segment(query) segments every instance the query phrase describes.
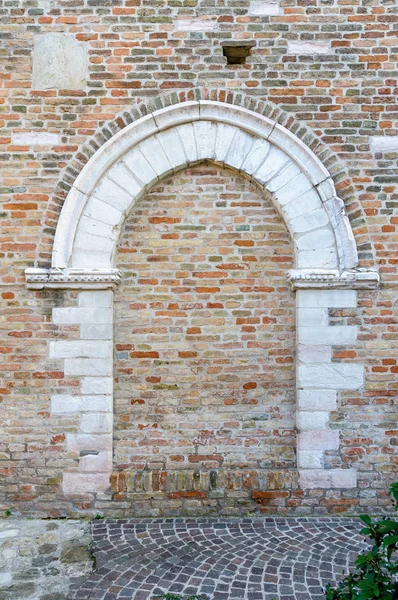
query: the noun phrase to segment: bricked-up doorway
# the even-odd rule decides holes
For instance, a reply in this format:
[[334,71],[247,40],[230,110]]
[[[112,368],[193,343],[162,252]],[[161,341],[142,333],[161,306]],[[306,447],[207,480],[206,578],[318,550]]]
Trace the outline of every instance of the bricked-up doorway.
[[[336,308],[354,308],[357,302],[356,289],[377,287],[378,275],[373,271],[357,269],[357,252],[351,228],[329,173],[308,147],[290,132],[261,114],[221,102],[195,101],[170,106],[138,119],[114,136],[95,153],[78,176],[64,204],[56,232],[51,269],[26,269],[27,284],[33,288],[70,288],[78,290],[75,304],[54,307],[52,321],[63,330],[64,339],[50,343],[50,358],[62,363],[65,374],[79,383],[78,395],[62,394],[52,397],[52,415],[73,414],[80,425],[66,436],[66,448],[76,459],[72,468],[69,461],[63,477],[63,493],[69,496],[96,495],[98,507],[109,498],[110,482],[118,500],[123,501],[127,485],[125,475],[112,474],[113,422],[113,348],[114,328],[113,294],[123,274],[128,285],[130,276],[118,270],[116,264],[118,242],[125,219],[140,218],[140,202],[156,194],[167,176],[183,177],[184,170],[209,161],[223,168],[229,168],[253,180],[262,190],[263,207],[269,206],[269,197],[288,228],[294,253],[294,269],[286,269],[286,275],[296,296],[296,395],[297,471],[300,489],[329,488],[346,489],[357,485],[355,468],[338,468],[325,464],[325,452],[339,450],[339,432],[337,424],[330,421],[329,415],[336,407],[342,390],[361,389],[364,379],[364,366],[351,362],[332,362],[332,348],[356,343],[357,328],[350,325],[333,326],[329,319],[329,310]],[[145,504],[148,488],[156,496],[166,477],[159,461],[158,479],[153,480],[150,471],[144,470],[141,480],[133,484]],[[253,499],[265,499],[272,488],[286,486],[286,469],[278,481],[258,483],[251,481]],[[161,223],[154,222],[155,238],[142,231],[146,244],[156,241]],[[209,473],[209,488],[215,492],[219,484]],[[159,351],[134,347],[129,353]],[[174,492],[168,488],[168,498],[172,501]],[[231,493],[235,488],[235,481],[229,481]],[[154,426],[147,438],[157,434]],[[125,241],[123,236],[119,248],[119,255]],[[189,327],[203,327],[192,322]]]
[[[245,177],[207,162],[183,170],[163,180],[140,199],[126,220],[119,240],[116,262],[123,279],[115,294],[114,441],[114,470],[126,475],[125,499],[134,501],[145,477],[151,477],[149,496],[156,490],[158,506],[179,512],[203,500],[208,507],[229,503],[230,510],[242,510],[252,502],[251,491],[267,488],[276,470],[296,468],[294,351],[295,347],[294,294],[286,279],[286,271],[294,266],[293,246],[285,224],[273,205],[269,194]],[[292,482],[292,473],[286,473],[285,480]]]

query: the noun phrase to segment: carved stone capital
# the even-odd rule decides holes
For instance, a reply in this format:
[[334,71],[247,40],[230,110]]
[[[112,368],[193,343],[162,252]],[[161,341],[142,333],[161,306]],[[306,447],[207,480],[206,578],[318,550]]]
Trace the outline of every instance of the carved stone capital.
[[121,281],[121,274],[119,270],[115,269],[62,269],[52,268],[48,269],[36,268],[29,268],[25,270],[26,285],[30,289],[42,289],[46,288],[59,289],[106,289],[113,288]]
[[287,278],[291,285],[293,290],[299,289],[376,289],[379,284],[379,274],[374,270],[358,268],[341,272],[333,269],[293,269],[288,272]]

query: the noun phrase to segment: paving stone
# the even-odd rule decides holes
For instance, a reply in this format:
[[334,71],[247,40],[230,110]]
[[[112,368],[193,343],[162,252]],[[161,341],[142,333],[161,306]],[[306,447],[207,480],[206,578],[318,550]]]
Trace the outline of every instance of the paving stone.
[[76,585],[70,594],[69,600],[121,600],[126,597],[132,600],[148,600],[165,592],[177,593],[187,597],[192,594],[203,594],[210,600],[274,600],[311,600],[323,598],[322,590],[326,584],[335,582],[340,573],[345,573],[353,563],[356,555],[367,546],[359,532],[362,526],[359,520],[339,518],[278,518],[259,519],[135,519],[94,523],[92,551],[96,559],[97,568],[79,589]]

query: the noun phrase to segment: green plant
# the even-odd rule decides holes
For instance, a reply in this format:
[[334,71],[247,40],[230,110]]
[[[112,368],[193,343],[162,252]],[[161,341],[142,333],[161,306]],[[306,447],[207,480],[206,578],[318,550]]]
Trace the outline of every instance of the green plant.
[[96,514],[94,518],[94,520],[102,520],[105,518],[100,514]]
[[[360,517],[365,526],[360,533],[374,541],[370,551],[360,554],[355,561],[355,570],[347,575],[336,587],[326,586],[325,594],[326,600],[398,600],[398,560],[396,554],[398,547],[398,520],[388,519],[373,519],[368,514]],[[395,504],[395,510],[398,510],[398,482],[391,486],[389,493],[393,496]]]
[[5,517],[7,517],[11,516],[12,513],[11,512],[8,508],[4,513]]

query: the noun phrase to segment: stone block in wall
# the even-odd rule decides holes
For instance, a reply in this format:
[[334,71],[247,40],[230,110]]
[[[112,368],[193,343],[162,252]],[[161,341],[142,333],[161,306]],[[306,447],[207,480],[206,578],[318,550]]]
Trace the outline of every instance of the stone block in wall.
[[22,146],[27,146],[31,147],[40,146],[47,146],[51,147],[61,143],[61,138],[60,134],[55,133],[41,132],[17,132],[12,135],[12,144]]
[[282,12],[280,7],[279,0],[250,0],[249,15],[254,16],[274,16],[278,15]]
[[355,469],[304,469],[300,471],[300,486],[304,489],[314,489],[319,488],[328,489],[335,488],[346,489],[355,488],[357,484],[357,477]]
[[288,40],[288,54],[295,55],[310,55],[310,56],[322,54],[326,54],[330,53],[330,45],[328,41],[315,41],[300,41]]
[[61,33],[44,33],[46,34],[36,35],[34,39],[32,86],[35,89],[84,89],[87,81],[88,65],[88,53],[86,44],[76,41],[75,36]]
[[370,150],[374,153],[379,153],[398,152],[398,135],[394,136],[374,136],[370,138],[369,142],[370,146]]

